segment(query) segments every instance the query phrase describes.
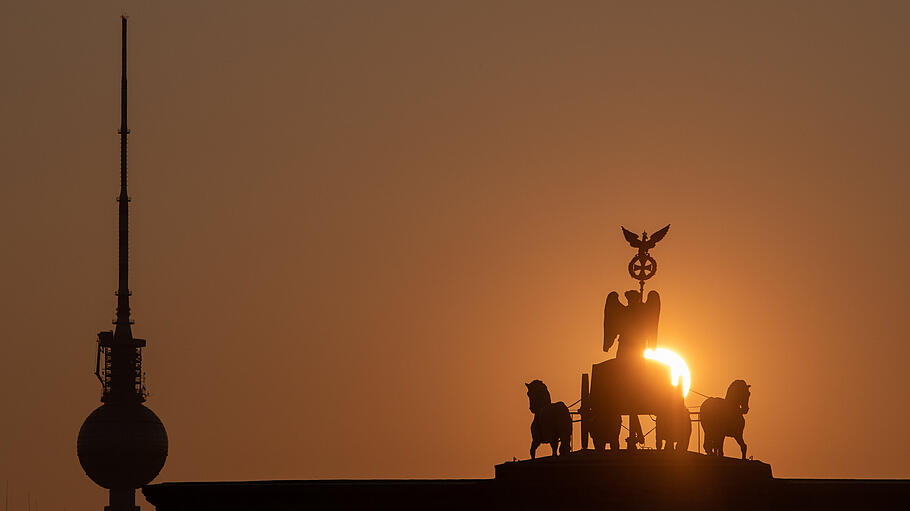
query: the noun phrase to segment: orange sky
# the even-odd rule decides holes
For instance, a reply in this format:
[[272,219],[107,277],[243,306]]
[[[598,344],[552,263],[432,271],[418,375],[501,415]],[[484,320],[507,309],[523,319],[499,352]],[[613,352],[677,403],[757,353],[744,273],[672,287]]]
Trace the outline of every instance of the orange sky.
[[523,382],[542,378],[556,400],[576,401],[580,374],[602,359],[602,304],[607,292],[635,287],[624,267],[634,252],[622,241],[619,224],[640,232],[673,223],[669,236],[653,251],[661,271],[648,285],[662,293],[661,343],[685,356],[693,373],[693,390],[718,395],[737,377],[753,385],[745,436],[752,454],[784,477],[910,477],[909,403],[907,387],[908,215],[910,8],[905,2],[784,2],[735,7],[721,2],[626,7],[595,2],[462,2],[218,2],[156,2],[21,2],[3,7],[0,19],[0,135],[2,266],[6,269],[0,307],[6,337],[0,364],[0,481],[9,480],[11,509],[25,508],[28,491],[43,509],[100,509],[107,496],[83,475],[74,451],[77,429],[101,397],[93,372],[96,332],[109,326],[114,311],[120,13],[130,13],[130,172],[134,333],[149,340],[144,360],[151,394],[148,404],[165,421],[171,453],[158,481],[354,477],[491,477],[494,463],[527,455],[530,418]]

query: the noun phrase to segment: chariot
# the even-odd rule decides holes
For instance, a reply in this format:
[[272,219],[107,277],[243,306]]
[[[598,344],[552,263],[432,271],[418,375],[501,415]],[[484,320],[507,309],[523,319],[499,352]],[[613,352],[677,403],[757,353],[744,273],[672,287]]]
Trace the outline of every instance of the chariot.
[[672,385],[669,366],[643,357],[639,359],[612,359],[593,365],[590,375],[586,373],[581,375],[581,396],[579,409],[582,449],[587,449],[589,436],[596,450],[603,450],[608,443],[613,450],[618,449],[622,414],[636,418],[630,421],[630,448],[634,448],[636,435],[642,436],[637,420],[637,415],[651,415],[659,417],[672,416],[683,400],[682,387]]

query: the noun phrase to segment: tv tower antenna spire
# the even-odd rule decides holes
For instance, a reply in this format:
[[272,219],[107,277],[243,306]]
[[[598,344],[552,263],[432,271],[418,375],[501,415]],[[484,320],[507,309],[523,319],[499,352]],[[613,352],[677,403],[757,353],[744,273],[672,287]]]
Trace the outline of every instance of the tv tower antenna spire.
[[122,16],[121,124],[118,132],[120,136],[120,188],[118,213],[119,221],[117,306],[114,331],[99,331],[95,374],[102,386],[101,406],[95,409],[85,420],[79,432],[77,443],[77,453],[84,471],[97,484],[110,490],[110,503],[104,511],[138,511],[135,501],[135,490],[151,481],[160,471],[166,459],[168,447],[166,430],[158,417],[142,404],[146,398],[142,368],[142,349],[146,344],[145,340],[134,338],[131,330],[129,277],[129,197],[127,193],[127,139],[129,132],[127,124],[127,18]]
[[129,299],[130,295],[128,280],[129,274],[129,205],[130,199],[127,192],[127,147],[129,131],[127,123],[128,104],[127,95],[127,18],[121,15],[122,35],[121,101],[121,120],[119,132],[120,138],[120,191],[118,199],[119,234],[118,281],[115,339],[132,339]]

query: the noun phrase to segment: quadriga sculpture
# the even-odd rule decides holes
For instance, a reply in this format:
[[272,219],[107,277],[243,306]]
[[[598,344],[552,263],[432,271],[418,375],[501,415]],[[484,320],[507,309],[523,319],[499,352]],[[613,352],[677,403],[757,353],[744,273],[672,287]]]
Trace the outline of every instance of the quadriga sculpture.
[[534,415],[531,427],[532,442],[530,448],[530,455],[533,460],[536,456],[536,449],[543,443],[549,444],[552,450],[552,454],[556,456],[557,452],[561,455],[571,452],[571,443],[572,423],[568,408],[563,402],[552,403],[549,392],[545,384],[539,379],[526,384],[530,410]]
[[706,454],[710,455],[723,456],[723,446],[725,437],[733,437],[741,447],[742,459],[746,459],[747,446],[743,438],[743,432],[745,423],[743,415],[749,411],[750,386],[743,380],[734,380],[728,388],[724,399],[713,397],[705,400],[702,404],[700,410],[700,421],[705,434],[704,447]]

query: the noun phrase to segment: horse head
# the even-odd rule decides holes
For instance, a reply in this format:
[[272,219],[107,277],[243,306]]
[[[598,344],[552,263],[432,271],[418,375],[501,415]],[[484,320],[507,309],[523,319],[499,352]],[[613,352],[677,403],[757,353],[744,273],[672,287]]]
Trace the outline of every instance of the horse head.
[[529,408],[531,412],[536,413],[544,407],[551,404],[551,398],[548,390],[545,384],[540,380],[534,380],[531,382],[525,384],[527,388],[527,394],[529,398]]
[[743,380],[734,380],[728,388],[725,399],[737,406],[742,414],[747,414],[749,410],[750,386]]

